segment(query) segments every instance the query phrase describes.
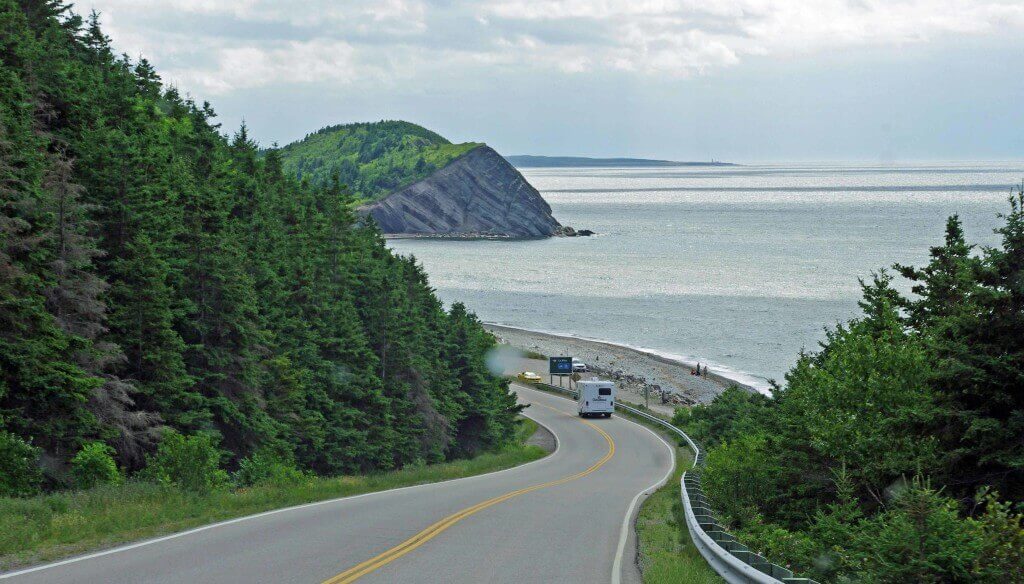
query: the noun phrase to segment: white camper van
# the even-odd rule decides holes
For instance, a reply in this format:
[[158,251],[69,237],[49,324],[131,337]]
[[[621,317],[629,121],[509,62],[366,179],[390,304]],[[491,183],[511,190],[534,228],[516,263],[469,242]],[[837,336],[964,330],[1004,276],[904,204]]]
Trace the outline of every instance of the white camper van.
[[595,377],[591,380],[577,382],[578,408],[580,417],[588,417],[593,415],[610,417],[614,411],[615,387],[614,382],[599,380]]

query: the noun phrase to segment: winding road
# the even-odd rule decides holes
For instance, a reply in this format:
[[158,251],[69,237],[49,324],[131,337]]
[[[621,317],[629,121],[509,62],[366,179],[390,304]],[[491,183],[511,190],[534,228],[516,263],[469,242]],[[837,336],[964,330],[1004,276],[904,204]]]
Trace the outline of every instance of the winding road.
[[663,482],[671,471],[672,450],[648,429],[620,418],[585,420],[577,418],[573,401],[514,385],[521,401],[531,405],[524,413],[553,432],[559,444],[554,454],[515,468],[480,476],[332,500],[260,514],[0,576],[13,583],[191,584],[196,583],[343,583],[426,582],[467,583],[636,582],[631,522],[642,494]]

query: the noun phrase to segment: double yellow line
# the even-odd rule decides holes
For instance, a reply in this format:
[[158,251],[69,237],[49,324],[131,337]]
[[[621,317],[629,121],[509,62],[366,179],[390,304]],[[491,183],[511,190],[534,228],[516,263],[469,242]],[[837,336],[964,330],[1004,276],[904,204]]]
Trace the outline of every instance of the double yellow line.
[[482,502],[457,512],[433,524],[402,543],[327,580],[322,584],[348,584],[396,560],[424,544],[463,519],[492,506],[521,495],[541,489],[566,483],[586,476],[594,472],[611,459],[615,452],[615,443],[605,431],[591,422],[582,421],[602,435],[608,444],[608,451],[600,460],[582,472],[556,480],[516,490]]

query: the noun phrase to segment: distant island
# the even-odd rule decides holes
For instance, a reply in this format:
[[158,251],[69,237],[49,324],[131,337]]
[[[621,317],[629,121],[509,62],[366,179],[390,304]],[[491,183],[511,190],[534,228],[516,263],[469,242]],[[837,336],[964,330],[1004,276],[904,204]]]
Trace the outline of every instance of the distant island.
[[512,155],[505,158],[516,168],[539,167],[684,167],[723,166],[736,166],[736,164],[715,161],[705,162],[690,162],[634,158],[600,158],[565,156]]

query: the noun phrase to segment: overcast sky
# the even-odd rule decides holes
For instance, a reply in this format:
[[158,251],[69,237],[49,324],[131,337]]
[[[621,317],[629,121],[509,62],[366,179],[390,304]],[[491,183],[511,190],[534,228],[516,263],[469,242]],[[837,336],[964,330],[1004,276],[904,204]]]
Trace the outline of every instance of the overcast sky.
[[81,12],[96,8],[117,50],[152,60],[166,81],[199,99],[211,101],[228,131],[244,118],[259,141],[285,144],[327,124],[402,118],[424,125],[456,141],[486,141],[504,154],[639,156],[687,160],[806,161],[1024,160],[1024,0],[302,0],[94,0],[77,5]]

